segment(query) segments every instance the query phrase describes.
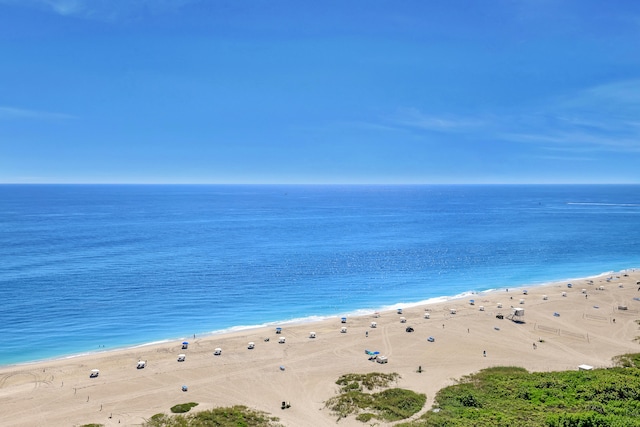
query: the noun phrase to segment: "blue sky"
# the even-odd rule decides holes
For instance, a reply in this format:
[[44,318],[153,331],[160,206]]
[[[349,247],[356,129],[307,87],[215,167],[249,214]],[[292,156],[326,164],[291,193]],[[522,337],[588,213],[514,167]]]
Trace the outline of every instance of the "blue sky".
[[563,0],[409,1],[169,0],[0,0],[0,183],[640,183],[640,1]]

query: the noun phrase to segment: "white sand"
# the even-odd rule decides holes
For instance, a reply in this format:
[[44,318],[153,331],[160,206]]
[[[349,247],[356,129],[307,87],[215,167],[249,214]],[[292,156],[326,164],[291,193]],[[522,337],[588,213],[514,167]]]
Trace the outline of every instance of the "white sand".
[[[521,289],[500,290],[463,299],[407,309],[400,315],[394,311],[381,313],[381,317],[365,316],[350,319],[344,326],[337,318],[310,324],[283,326],[282,335],[276,335],[274,328],[264,328],[191,340],[188,350],[182,350],[180,342],[163,344],[53,361],[0,368],[0,424],[4,426],[71,426],[93,423],[124,426],[139,425],[146,419],[179,403],[198,402],[197,410],[240,404],[273,414],[286,426],[335,426],[336,418],[324,406],[325,401],[336,394],[338,377],[345,373],[396,372],[402,376],[397,385],[427,395],[426,411],[432,404],[436,392],[462,376],[490,366],[522,366],[530,371],[575,370],[581,363],[603,368],[611,365],[612,356],[640,351],[638,324],[640,304],[637,282],[640,278],[639,271],[626,271],[609,276],[573,281],[571,289],[564,283],[529,288],[526,296]],[[386,365],[368,361],[365,350],[379,351],[390,359]],[[518,324],[507,319],[512,307],[525,308],[524,323]],[[363,426],[352,418],[339,421],[340,426]],[[137,360],[149,361],[145,369],[136,369]],[[88,378],[92,368],[101,370],[98,378]],[[291,408],[281,410],[281,401],[291,402]],[[185,362],[176,362],[179,353],[186,353]],[[213,356],[214,348],[222,348],[222,355]],[[425,308],[430,309],[430,319],[424,319]],[[504,320],[495,319],[498,312],[506,315]],[[416,332],[405,333],[406,326],[412,326]],[[280,336],[286,337],[286,344],[277,343]],[[247,349],[249,341],[255,342],[255,349]],[[316,331],[316,339],[309,338],[309,331]],[[377,329],[370,328],[371,321],[377,322]],[[183,384],[188,386],[188,392],[180,391]],[[399,322],[401,316],[407,318],[407,324]],[[347,333],[340,333],[341,326],[347,327]],[[427,342],[428,336],[433,336],[436,342]],[[421,365],[423,373],[416,372]]]

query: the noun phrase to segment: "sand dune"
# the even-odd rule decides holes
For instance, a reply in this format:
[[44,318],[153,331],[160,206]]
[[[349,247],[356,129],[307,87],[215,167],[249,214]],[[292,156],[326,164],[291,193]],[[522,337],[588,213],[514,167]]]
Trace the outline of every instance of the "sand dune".
[[[138,425],[154,414],[168,411],[172,405],[192,401],[200,403],[196,410],[239,404],[274,414],[287,426],[336,426],[336,419],[324,406],[324,402],[336,394],[335,380],[344,373],[396,372],[401,375],[398,386],[427,394],[427,410],[432,404],[435,393],[462,376],[490,366],[521,366],[531,371],[574,370],[581,364],[607,368],[615,355],[640,351],[640,345],[634,339],[640,335],[636,321],[640,316],[639,271],[626,271],[611,275],[575,281],[569,289],[566,282],[526,289],[505,289],[427,306],[406,308],[401,315],[394,311],[380,313],[380,317],[367,316],[350,317],[345,325],[337,318],[310,324],[284,326],[279,336],[272,327],[192,339],[187,350],[181,350],[181,342],[163,344],[53,361],[0,368],[0,418],[5,426],[69,426],[100,422],[107,426]],[[378,351],[389,358],[387,365],[369,361],[364,349]],[[505,318],[512,313],[512,307],[524,309],[524,323],[517,323]],[[348,419],[339,421],[339,426],[363,426],[359,421]],[[148,361],[145,369],[135,369],[139,359]],[[100,369],[98,378],[89,378],[91,369]],[[292,407],[281,410],[281,401],[289,401]],[[179,353],[187,355],[184,362],[176,361]],[[222,354],[214,356],[214,348],[222,348]],[[412,326],[416,332],[406,333],[406,326]],[[248,342],[255,342],[255,349],[248,349]],[[347,326],[347,333],[339,332],[342,326]],[[503,320],[495,318],[498,313],[505,315]],[[279,337],[286,337],[286,343],[279,343]],[[311,331],[317,332],[315,338],[308,337]]]

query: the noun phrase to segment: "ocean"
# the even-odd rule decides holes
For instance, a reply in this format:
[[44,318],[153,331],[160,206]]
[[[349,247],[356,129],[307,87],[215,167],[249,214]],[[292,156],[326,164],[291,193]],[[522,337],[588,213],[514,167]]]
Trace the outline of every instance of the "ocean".
[[404,307],[492,289],[530,286],[640,267],[640,185],[399,185],[395,186],[217,185],[0,185],[0,338],[0,366],[70,356],[260,326],[361,314],[387,308]]

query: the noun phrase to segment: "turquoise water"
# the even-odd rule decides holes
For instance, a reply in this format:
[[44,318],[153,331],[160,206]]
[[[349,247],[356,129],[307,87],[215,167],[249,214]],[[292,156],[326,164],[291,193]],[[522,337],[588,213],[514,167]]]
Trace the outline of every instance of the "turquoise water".
[[6,185],[0,185],[0,328],[4,346],[0,347],[0,364],[11,364],[169,340],[245,327],[352,314],[487,289],[533,285],[640,266],[640,186],[270,186]]

